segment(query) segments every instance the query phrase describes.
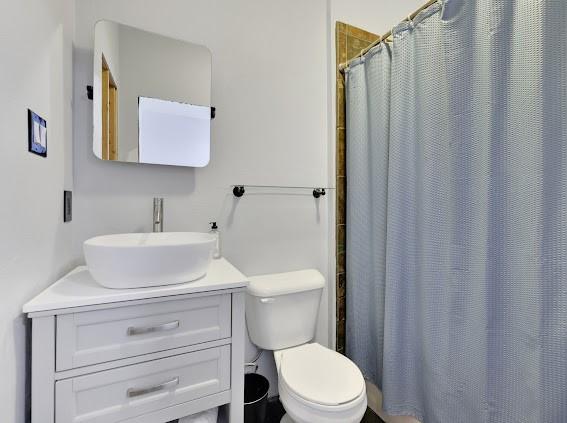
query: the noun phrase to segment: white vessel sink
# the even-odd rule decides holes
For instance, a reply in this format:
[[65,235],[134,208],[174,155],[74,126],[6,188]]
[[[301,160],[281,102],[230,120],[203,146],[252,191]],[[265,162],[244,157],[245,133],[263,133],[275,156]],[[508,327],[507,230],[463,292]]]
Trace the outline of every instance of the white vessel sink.
[[119,234],[95,237],[84,242],[84,252],[87,265],[90,272],[96,281],[107,288],[135,288],[175,284],[189,282],[200,278],[205,275],[211,262],[215,239],[212,235],[204,233],[178,232],[142,233]]

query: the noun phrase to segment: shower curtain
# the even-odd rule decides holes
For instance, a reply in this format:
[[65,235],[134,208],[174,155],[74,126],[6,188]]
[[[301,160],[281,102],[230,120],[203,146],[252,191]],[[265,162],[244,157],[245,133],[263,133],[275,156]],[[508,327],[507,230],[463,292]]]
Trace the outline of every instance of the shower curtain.
[[365,375],[383,389],[385,412],[392,415],[411,415],[426,423],[566,423],[567,415],[567,3],[563,0],[444,0],[433,5],[413,20],[396,26],[392,46],[380,45],[350,67],[347,77],[347,355],[357,363]]

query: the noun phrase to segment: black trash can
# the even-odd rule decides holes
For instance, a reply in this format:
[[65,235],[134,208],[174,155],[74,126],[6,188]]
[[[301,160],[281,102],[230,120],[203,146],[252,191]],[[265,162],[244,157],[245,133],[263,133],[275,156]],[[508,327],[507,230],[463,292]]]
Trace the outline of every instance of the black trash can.
[[269,386],[269,382],[264,376],[254,373],[245,374],[244,399],[244,423],[265,423],[267,410],[267,402]]

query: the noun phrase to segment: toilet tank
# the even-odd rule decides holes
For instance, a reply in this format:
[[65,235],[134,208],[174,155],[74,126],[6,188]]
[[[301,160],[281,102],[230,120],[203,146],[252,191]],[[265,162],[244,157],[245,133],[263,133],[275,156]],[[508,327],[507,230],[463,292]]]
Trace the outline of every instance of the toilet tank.
[[291,347],[307,343],[314,338],[321,296],[325,281],[323,276],[318,270],[303,270],[300,271],[258,276],[250,278],[250,283],[247,289],[246,302],[246,320],[249,334],[253,343],[260,348],[270,350],[277,350]]

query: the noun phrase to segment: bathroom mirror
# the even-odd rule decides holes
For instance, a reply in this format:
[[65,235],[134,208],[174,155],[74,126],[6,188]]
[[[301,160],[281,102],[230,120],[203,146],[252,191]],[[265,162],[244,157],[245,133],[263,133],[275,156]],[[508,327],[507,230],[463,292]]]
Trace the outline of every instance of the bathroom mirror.
[[203,46],[167,37],[110,21],[99,21],[95,27],[93,98],[93,152],[99,159],[111,161],[198,167],[206,166],[210,160],[211,88],[211,55],[209,50]]

